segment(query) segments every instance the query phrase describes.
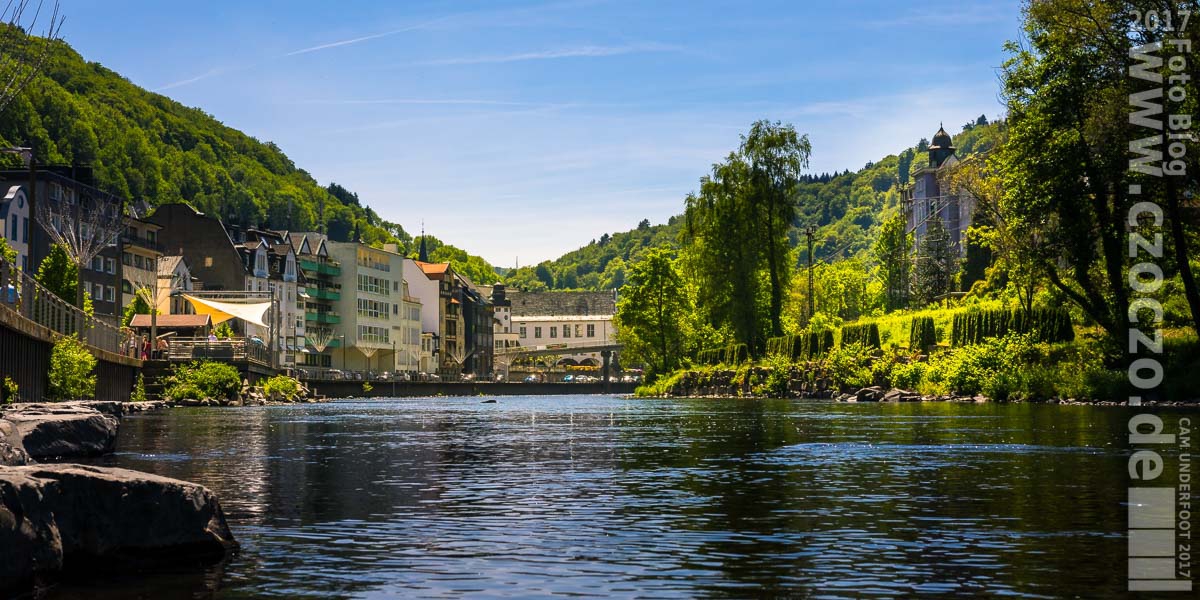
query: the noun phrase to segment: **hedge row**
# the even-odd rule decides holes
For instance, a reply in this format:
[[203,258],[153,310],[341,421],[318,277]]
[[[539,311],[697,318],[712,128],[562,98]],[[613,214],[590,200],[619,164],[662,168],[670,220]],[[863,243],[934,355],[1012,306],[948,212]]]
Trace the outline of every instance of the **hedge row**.
[[934,320],[932,317],[925,316],[923,317],[914,317],[910,326],[910,348],[916,350],[923,350],[937,344],[937,338]]
[[1068,310],[1060,307],[1054,308],[1039,308],[1029,312],[1022,310],[989,310],[964,312],[954,316],[950,341],[953,346],[964,346],[979,343],[988,338],[1001,337],[1008,333],[1035,333],[1037,341],[1048,342],[1068,342],[1074,340],[1074,330]]
[[700,351],[697,357],[699,363],[705,365],[739,365],[749,360],[749,353],[746,344],[731,344],[725,347]]
[[825,354],[834,348],[834,332],[831,328],[818,331],[770,338],[767,343],[767,351],[768,355],[783,356],[793,360],[813,358]]
[[875,322],[865,324],[854,324],[844,326],[841,330],[842,334],[841,343],[843,347],[851,345],[856,343],[860,343],[867,347],[877,349],[881,349],[881,340],[878,326]]

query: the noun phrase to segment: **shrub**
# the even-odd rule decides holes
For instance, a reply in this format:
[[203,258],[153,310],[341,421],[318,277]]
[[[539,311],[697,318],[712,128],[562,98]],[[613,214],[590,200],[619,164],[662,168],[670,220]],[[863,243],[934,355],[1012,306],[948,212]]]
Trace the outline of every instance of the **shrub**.
[[49,380],[48,396],[54,400],[81,399],[90,398],[95,395],[96,379],[94,372],[97,360],[80,340],[73,335],[60,337],[55,343],[52,349],[48,376]]
[[762,366],[766,368],[767,372],[766,376],[757,387],[753,390],[756,395],[774,398],[784,398],[788,396],[788,389],[791,373],[791,361],[782,356],[774,355],[764,360]]
[[748,361],[749,357],[748,347],[744,344],[730,344],[724,347],[705,350],[698,353],[697,358],[699,364],[712,366],[722,364],[733,366],[739,365]]
[[198,361],[174,367],[172,375],[168,377],[165,396],[172,400],[209,398],[216,399],[232,399],[241,389],[241,380],[238,370],[231,365],[213,361]]
[[907,363],[896,363],[892,369],[890,383],[892,387],[908,390],[915,390],[919,389],[923,381],[927,367],[927,364],[923,362],[914,361]]
[[371,383],[367,381],[364,381],[362,385],[362,392],[365,393],[370,393],[373,389],[373,387]]
[[284,375],[278,375],[269,379],[263,384],[263,393],[269,397],[277,394],[289,401],[294,400],[300,395],[300,383],[297,379]]
[[871,349],[861,344],[854,344],[849,346],[844,345],[829,353],[825,361],[825,365],[833,381],[841,388],[859,388],[866,387],[872,384],[873,375],[871,367],[873,358]]
[[919,351],[923,351],[937,344],[937,338],[934,320],[932,317],[924,316],[918,316],[913,318],[910,328],[910,348]]
[[1074,331],[1069,312],[1064,308],[1039,308],[1029,312],[1022,310],[975,310],[954,314],[949,342],[955,347],[981,343],[986,339],[1002,337],[1009,332],[1034,334],[1036,341],[1049,342],[1066,342],[1074,340]]
[[809,331],[796,335],[775,337],[768,340],[767,351],[768,356],[780,356],[794,360],[815,358],[827,354],[834,346],[834,331],[830,329],[818,329]]
[[3,384],[0,388],[0,404],[7,404],[16,402],[19,398],[19,386],[11,377],[5,376],[3,380]]
[[145,402],[147,399],[145,390],[144,375],[139,373],[132,393],[130,399],[133,402]]
[[844,326],[841,331],[842,336],[841,343],[844,346],[860,343],[875,349],[880,349],[881,345],[879,328],[876,323],[867,323],[865,324],[856,324]]

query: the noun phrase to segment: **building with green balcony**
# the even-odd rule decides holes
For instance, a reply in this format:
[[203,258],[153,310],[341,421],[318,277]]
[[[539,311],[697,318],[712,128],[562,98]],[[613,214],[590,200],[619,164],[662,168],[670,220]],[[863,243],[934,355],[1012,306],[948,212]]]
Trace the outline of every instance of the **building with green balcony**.
[[327,245],[328,239],[326,235],[315,232],[293,232],[290,237],[305,283],[296,308],[302,308],[306,343],[297,362],[298,366],[321,369],[334,367],[332,349],[340,347],[338,326],[341,322],[341,316],[334,307],[341,298],[341,285],[339,280],[342,270],[340,263],[330,257]]

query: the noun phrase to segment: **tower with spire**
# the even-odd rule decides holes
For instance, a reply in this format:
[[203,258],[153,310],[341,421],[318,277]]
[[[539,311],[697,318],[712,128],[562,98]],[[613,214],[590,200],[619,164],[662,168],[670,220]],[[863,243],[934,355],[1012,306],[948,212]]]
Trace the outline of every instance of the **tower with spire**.
[[419,261],[428,263],[430,261],[427,248],[424,225],[422,221],[421,232],[421,237],[419,246],[418,259]]
[[959,161],[952,138],[945,130],[944,125],[940,124],[928,147],[928,164],[910,174],[912,182],[904,191],[904,200],[908,221],[908,231],[913,234],[915,245],[919,245],[927,230],[927,226],[932,219],[940,218],[950,234],[951,241],[956,251],[965,255],[965,235],[972,222],[975,200],[968,193],[950,187],[945,175]]

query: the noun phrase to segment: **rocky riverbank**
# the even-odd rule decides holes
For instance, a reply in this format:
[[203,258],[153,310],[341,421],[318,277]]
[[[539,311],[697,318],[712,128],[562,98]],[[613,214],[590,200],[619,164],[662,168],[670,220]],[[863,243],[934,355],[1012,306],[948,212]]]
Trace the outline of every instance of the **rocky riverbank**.
[[[663,390],[662,397],[717,398],[788,398],[822,400],[849,403],[874,402],[945,402],[976,403],[993,402],[991,398],[981,395],[958,395],[952,394],[932,395],[901,389],[876,386],[843,389],[838,387],[828,373],[791,368],[786,378],[766,367],[752,367],[741,370],[726,369],[702,371],[689,371],[676,376]],[[1068,405],[1121,406],[1126,402],[1083,398],[1046,398],[1020,400],[1025,402]],[[1164,402],[1144,401],[1142,406],[1178,406],[1199,407],[1197,402]]]
[[164,406],[160,403],[76,402],[58,404],[42,403],[14,405],[0,412],[0,596],[25,593],[50,583],[65,574],[75,575],[103,569],[143,569],[161,565],[200,564],[218,561],[237,548],[216,496],[201,485],[128,470],[72,464],[36,464],[45,461],[90,457],[112,452],[122,415]]

